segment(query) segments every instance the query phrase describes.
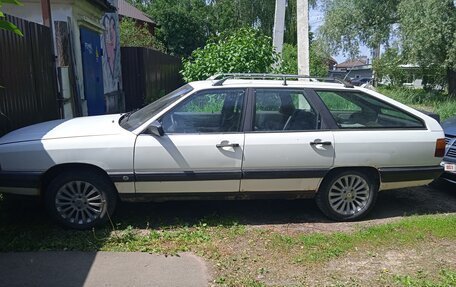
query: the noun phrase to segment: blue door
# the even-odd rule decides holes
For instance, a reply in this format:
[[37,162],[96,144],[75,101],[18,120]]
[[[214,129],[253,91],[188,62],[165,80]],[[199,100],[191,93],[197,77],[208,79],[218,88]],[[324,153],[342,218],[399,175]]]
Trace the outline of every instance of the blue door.
[[80,27],[80,35],[82,58],[83,70],[84,94],[87,101],[88,115],[100,115],[106,113],[103,84],[102,63],[102,51],[101,47],[100,34],[84,27]]

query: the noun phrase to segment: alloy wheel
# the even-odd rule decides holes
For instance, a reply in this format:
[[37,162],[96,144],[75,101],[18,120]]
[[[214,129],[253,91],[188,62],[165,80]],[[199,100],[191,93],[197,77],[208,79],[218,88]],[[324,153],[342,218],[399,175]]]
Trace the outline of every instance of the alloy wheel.
[[101,192],[93,185],[88,182],[82,181],[70,181],[59,188],[55,198],[55,207],[60,216],[67,222],[75,224],[87,224],[93,222],[100,217],[106,212],[106,202]]

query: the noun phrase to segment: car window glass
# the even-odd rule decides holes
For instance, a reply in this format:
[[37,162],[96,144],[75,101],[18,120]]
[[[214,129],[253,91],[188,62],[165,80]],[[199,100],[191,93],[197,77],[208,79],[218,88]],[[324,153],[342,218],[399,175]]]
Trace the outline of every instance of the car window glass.
[[319,117],[306,98],[303,92],[299,91],[276,90],[266,89],[256,89],[255,95],[254,131],[290,131],[313,130],[317,129],[319,125]]
[[168,113],[162,119],[162,123],[165,133],[212,133],[235,132],[240,131],[242,114],[245,92],[244,90],[227,90],[207,91],[195,94]]
[[398,108],[364,93],[358,91],[354,92],[348,91],[316,91],[333,116],[337,124],[341,128],[420,128],[424,127],[422,122],[417,118]]

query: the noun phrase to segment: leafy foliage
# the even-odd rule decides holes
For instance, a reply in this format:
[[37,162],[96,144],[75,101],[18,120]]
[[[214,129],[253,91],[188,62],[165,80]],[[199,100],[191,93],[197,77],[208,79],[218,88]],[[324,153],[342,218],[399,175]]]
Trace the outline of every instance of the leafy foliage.
[[271,72],[273,63],[279,58],[272,45],[270,38],[253,29],[244,28],[232,33],[224,34],[215,40],[211,40],[205,47],[195,50],[189,60],[184,61],[184,66],[182,74],[186,81],[202,80],[214,74],[220,73],[249,72],[264,73]]
[[204,0],[187,0],[183,1],[177,0],[155,0],[152,2],[147,2],[143,8],[147,14],[151,15],[152,17],[159,25],[155,30],[157,39],[165,44],[168,51],[173,54],[185,57],[191,55],[192,51],[204,45],[210,34],[211,24],[207,6]]
[[10,22],[6,20],[4,20],[5,16],[3,12],[1,10],[3,4],[5,3],[22,6],[22,5],[19,1],[15,0],[0,0],[0,29],[4,29],[5,30],[10,31],[18,35],[23,36],[22,32],[20,30],[17,26]]
[[120,38],[121,46],[126,47],[141,47],[152,48],[158,50],[162,52],[166,52],[165,46],[152,35],[147,26],[148,25],[138,26],[136,22],[128,18],[123,18],[120,23]]
[[442,65],[447,67],[456,68],[456,8],[454,7],[453,0],[402,0],[398,6],[398,13],[400,16],[401,37],[404,54],[407,58],[407,60],[415,62],[422,66]]

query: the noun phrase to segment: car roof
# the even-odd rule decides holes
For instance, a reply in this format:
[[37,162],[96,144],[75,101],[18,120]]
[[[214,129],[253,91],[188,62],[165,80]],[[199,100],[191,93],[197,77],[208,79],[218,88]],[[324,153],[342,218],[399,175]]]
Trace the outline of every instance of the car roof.
[[287,80],[285,86],[283,80],[269,80],[247,79],[228,79],[223,82],[223,85],[214,85],[219,81],[215,80],[210,80],[190,82],[189,84],[196,90],[207,89],[234,88],[246,88],[250,87],[263,88],[309,88],[334,89],[341,90],[339,89],[353,90],[358,88],[347,88],[344,84],[331,82],[313,81],[309,79],[297,80]]

